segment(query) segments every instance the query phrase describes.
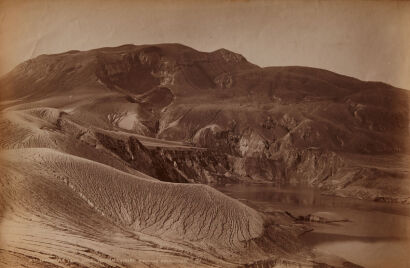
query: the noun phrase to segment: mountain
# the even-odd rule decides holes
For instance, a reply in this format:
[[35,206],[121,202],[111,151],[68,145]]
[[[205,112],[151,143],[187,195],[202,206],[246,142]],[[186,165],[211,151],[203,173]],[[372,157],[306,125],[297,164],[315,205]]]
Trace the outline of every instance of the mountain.
[[[293,66],[261,68],[247,61],[242,55],[222,49],[207,54],[179,44],[131,45],[40,56],[22,63],[0,79],[1,211],[1,239],[8,247],[0,249],[5,265],[11,265],[19,258],[21,264],[31,263],[36,267],[73,266],[126,267],[126,259],[138,259],[136,266],[152,265],[159,260],[172,266],[220,266],[290,264],[295,263],[313,266],[311,252],[298,242],[297,237],[304,229],[283,212],[269,214],[262,213],[215,190],[206,184],[249,183],[302,184],[318,187],[326,194],[391,202],[410,203],[410,190],[408,173],[409,91],[378,82],[367,82],[319,69]],[[50,240],[51,235],[61,238]]]
[[[163,180],[220,183],[236,181],[269,181],[281,183],[292,182],[317,185],[332,194],[379,200],[385,199],[406,202],[409,191],[406,166],[409,131],[409,92],[378,82],[366,82],[320,69],[301,67],[275,67],[261,68],[249,62],[241,55],[222,49],[210,53],[200,52],[180,44],[161,44],[140,46],[128,45],[112,48],[102,48],[83,52],[74,51],[53,55],[43,55],[23,63],[0,80],[3,110],[16,111],[45,107],[59,110],[64,118],[69,118],[82,127],[97,127],[106,131],[122,132],[165,140],[183,142],[191,146],[205,148],[202,158],[194,161],[195,169],[186,165],[186,160],[192,157],[190,151],[182,150],[178,156],[168,150],[170,160],[178,163],[177,174],[162,176]],[[129,163],[133,162],[116,149],[118,155]],[[200,174],[203,168],[213,175]],[[158,171],[149,174],[158,177]],[[222,165],[215,166],[215,160]],[[144,167],[134,167],[138,170]]]

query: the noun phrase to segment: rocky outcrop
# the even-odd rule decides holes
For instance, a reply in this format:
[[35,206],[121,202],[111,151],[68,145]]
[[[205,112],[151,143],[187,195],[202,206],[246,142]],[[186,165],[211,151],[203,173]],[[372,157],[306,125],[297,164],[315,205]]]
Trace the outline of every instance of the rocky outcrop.
[[234,82],[232,77],[233,76],[228,73],[223,73],[214,78],[214,82],[220,89],[231,88]]
[[96,136],[98,140],[106,149],[115,154],[128,163],[135,169],[163,181],[178,182],[192,182],[208,184],[233,181],[237,181],[233,178],[229,179],[225,175],[230,169],[229,163],[226,155],[207,150],[192,149],[188,150],[160,148],[160,147],[148,149],[144,146],[134,137],[130,137],[125,140],[120,139],[116,139],[108,135],[96,132]]

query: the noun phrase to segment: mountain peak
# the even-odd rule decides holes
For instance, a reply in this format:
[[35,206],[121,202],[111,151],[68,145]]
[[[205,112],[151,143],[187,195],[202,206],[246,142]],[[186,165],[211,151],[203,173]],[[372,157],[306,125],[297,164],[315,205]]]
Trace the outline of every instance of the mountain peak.
[[219,55],[223,57],[226,62],[231,62],[236,63],[243,62],[247,62],[246,58],[240,54],[233,52],[224,48],[222,48],[213,52],[213,54]]

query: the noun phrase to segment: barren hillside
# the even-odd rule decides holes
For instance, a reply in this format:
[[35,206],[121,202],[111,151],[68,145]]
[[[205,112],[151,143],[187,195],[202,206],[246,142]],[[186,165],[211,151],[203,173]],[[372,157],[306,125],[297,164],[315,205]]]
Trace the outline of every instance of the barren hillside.
[[[158,159],[158,154],[167,156],[174,168],[165,175],[150,171],[150,175],[164,180],[221,183],[236,181],[271,181],[279,183],[301,183],[317,185],[331,193],[369,199],[384,199],[406,202],[409,192],[406,168],[378,168],[377,159],[406,159],[409,133],[409,96],[408,91],[377,82],[366,82],[323,70],[304,67],[279,67],[261,68],[248,62],[243,56],[224,49],[206,53],[178,44],[161,44],[140,46],[128,45],[112,48],[102,48],[83,52],[74,51],[53,55],[43,55],[23,63],[1,79],[2,109],[8,113],[27,110],[31,113],[40,108],[58,109],[61,118],[69,118],[76,126],[80,140],[85,140],[89,129],[98,128],[121,136],[123,143],[132,136],[144,143],[145,137],[160,138],[161,142],[148,144],[150,159]],[[131,158],[117,146],[117,142],[101,132],[95,138],[105,147],[139,171],[148,167],[136,166]],[[188,147],[198,147],[207,149],[188,166],[186,159],[193,158],[190,149],[175,151],[174,147],[160,144],[184,143]]]
[[[141,45],[128,45],[84,51],[74,51],[53,55],[43,55],[25,62],[0,79],[1,213],[2,264],[27,263],[41,267],[122,267],[152,265],[161,259],[161,266],[217,266],[302,264],[313,267],[313,255],[299,243],[297,236],[305,230],[282,211],[265,215],[215,190],[206,184],[247,183],[305,184],[318,187],[328,194],[383,201],[408,203],[410,195],[408,171],[409,92],[382,83],[362,81],[323,70],[304,67],[279,67],[261,68],[247,61],[243,56],[224,49],[206,53],[179,44]],[[125,260],[132,258],[139,260],[131,265]],[[48,239],[52,235],[61,239]]]

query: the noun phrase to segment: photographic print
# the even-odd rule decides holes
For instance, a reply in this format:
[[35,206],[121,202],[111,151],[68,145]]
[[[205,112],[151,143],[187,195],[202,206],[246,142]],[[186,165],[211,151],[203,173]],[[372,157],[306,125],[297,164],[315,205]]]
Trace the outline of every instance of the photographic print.
[[83,0],[0,0],[0,267],[56,268],[211,267],[237,267],[260,268],[277,267],[410,268],[409,89],[410,85],[410,1],[294,0],[216,1],[172,0]]

